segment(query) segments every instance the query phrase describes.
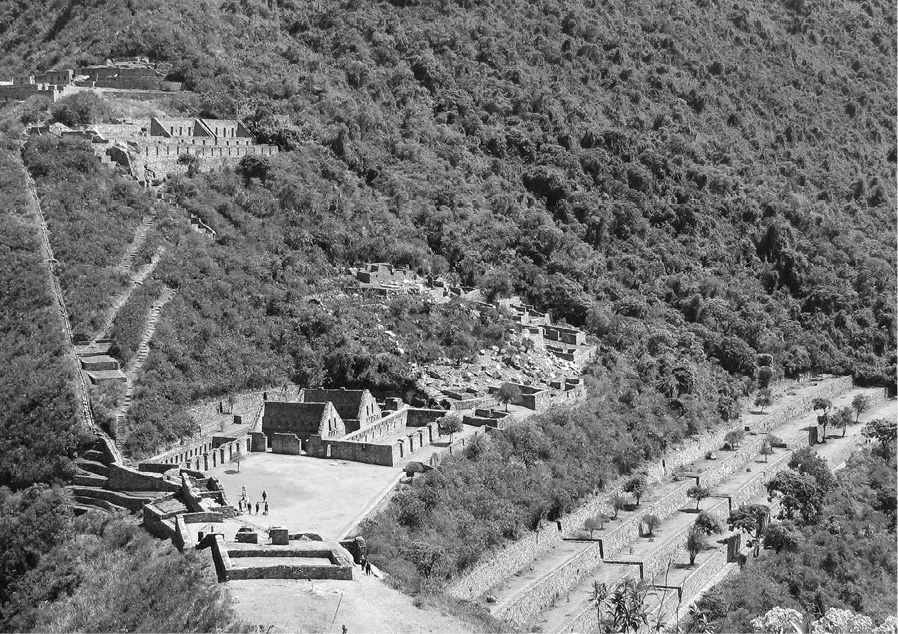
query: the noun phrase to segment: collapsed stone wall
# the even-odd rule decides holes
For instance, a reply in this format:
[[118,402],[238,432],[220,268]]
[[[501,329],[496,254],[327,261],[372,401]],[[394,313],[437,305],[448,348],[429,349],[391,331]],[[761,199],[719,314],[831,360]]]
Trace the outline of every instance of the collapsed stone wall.
[[302,442],[295,434],[281,433],[274,433],[270,435],[272,453],[282,454],[299,455],[302,453]]
[[[552,526],[547,526],[507,546],[498,553],[474,568],[448,588],[449,594],[455,598],[470,600],[477,598],[523,569],[528,564],[560,542],[564,534]],[[735,428],[741,428],[741,423],[737,426],[727,427],[708,433],[670,449],[662,461],[646,465],[645,470],[650,481],[658,481],[674,469],[702,458],[709,451],[718,451],[723,444],[724,435]],[[832,398],[852,388],[852,377],[841,377],[827,382],[812,394],[792,403],[782,411],[775,411],[765,417],[772,421],[757,421],[765,430],[781,425],[795,416],[811,411],[813,398]],[[620,477],[606,487],[607,493],[589,500],[577,510],[561,519],[566,527],[581,526],[585,519],[601,512],[606,514],[610,506],[608,502],[613,495],[621,492],[628,477]]]

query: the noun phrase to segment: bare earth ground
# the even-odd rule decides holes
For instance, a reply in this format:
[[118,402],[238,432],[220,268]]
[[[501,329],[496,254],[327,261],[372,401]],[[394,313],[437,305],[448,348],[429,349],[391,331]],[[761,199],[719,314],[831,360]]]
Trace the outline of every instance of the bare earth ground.
[[235,608],[242,619],[252,624],[274,625],[276,631],[301,632],[329,632],[340,633],[344,624],[349,634],[391,632],[405,633],[442,632],[464,632],[467,628],[460,621],[431,609],[420,609],[414,606],[412,598],[391,588],[374,576],[365,576],[356,568],[353,581],[314,580],[310,581],[284,580],[253,580],[228,582],[228,588],[235,600]]

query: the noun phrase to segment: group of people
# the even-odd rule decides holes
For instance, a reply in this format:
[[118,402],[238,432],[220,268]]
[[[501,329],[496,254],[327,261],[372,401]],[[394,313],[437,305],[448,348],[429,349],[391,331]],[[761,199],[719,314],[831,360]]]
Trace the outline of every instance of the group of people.
[[[238,503],[238,509],[241,514],[245,512],[251,515],[253,514],[253,503],[248,500],[246,488],[243,484],[241,492],[241,497]],[[261,505],[258,501],[255,504],[255,515],[259,515],[260,511],[260,506],[263,510],[262,515],[268,515],[269,511],[269,506],[267,500],[267,493],[263,490],[261,495],[262,499]]]

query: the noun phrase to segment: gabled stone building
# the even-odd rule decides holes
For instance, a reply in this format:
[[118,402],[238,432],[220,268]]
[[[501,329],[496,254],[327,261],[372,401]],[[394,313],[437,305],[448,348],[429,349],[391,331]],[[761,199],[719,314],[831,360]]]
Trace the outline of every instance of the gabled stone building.
[[278,434],[294,434],[304,445],[313,434],[325,438],[340,438],[346,435],[346,427],[338,412],[331,403],[310,403],[302,402],[298,403],[278,402],[265,402],[265,407],[262,422],[262,432],[267,435]]
[[373,396],[367,389],[361,390],[342,389],[305,389],[301,398],[306,404],[331,402],[345,424],[346,433],[351,433],[374,423],[382,418],[381,409]]

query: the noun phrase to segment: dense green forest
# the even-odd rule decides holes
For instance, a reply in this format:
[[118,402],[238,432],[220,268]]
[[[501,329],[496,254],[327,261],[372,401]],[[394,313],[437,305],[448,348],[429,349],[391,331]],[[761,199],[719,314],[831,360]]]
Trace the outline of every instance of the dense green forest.
[[878,624],[889,616],[895,616],[898,572],[896,545],[896,466],[894,454],[884,455],[879,449],[857,453],[844,469],[833,476],[824,465],[809,463],[793,466],[799,471],[811,475],[820,503],[810,517],[800,512],[790,520],[781,516],[767,527],[763,536],[764,549],[758,559],[751,558],[740,573],[717,586],[699,601],[699,624],[712,626],[714,632],[753,632],[750,621],[776,606],[795,609],[819,619],[829,608],[847,609],[870,617]]

